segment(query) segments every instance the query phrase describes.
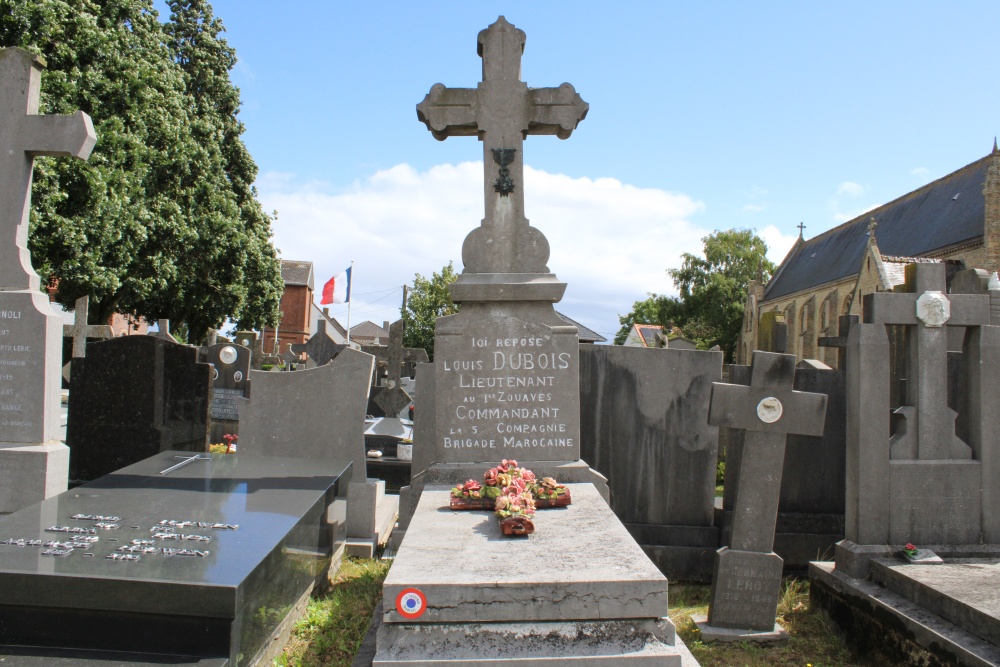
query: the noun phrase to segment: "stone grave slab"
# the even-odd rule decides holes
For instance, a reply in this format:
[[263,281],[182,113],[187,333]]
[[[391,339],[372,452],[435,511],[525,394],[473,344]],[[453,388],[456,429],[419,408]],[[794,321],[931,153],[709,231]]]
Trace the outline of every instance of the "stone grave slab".
[[71,450],[70,475],[72,480],[89,481],[170,448],[202,452],[207,450],[212,368],[209,364],[198,362],[198,349],[152,336],[126,336],[88,344],[86,358],[73,360],[66,441]]
[[[344,541],[343,506],[352,471],[350,460],[320,460],[204,454],[188,465],[176,466],[193,456],[189,452],[167,451],[0,519],[0,657],[8,646],[37,647],[41,650],[126,652],[229,660],[217,664],[245,665],[266,654],[282,621],[327,570]],[[69,546],[70,541],[95,538],[76,546]]]
[[[385,605],[374,665],[414,664],[444,654],[457,665],[486,660],[499,665],[518,659],[517,664],[534,664],[533,659],[587,660],[586,664],[696,665],[682,659],[683,644],[667,619],[667,581],[629,535],[592,483],[570,484],[574,504],[557,510],[546,510],[535,515],[536,532],[526,540],[504,539],[491,512],[454,512],[448,508],[450,489],[433,485],[425,488],[402,546],[383,586]],[[406,620],[396,609],[395,600],[408,589],[418,589],[426,598],[426,610],[419,618]],[[516,652],[503,642],[516,636]],[[580,632],[593,640],[579,641]]]
[[997,590],[1000,579],[1000,559],[949,559],[946,563],[925,565],[905,563],[897,559],[874,559],[872,563],[872,580],[927,610],[996,646],[1000,646],[1000,595]]
[[569,484],[574,502],[568,507],[538,512],[534,517],[536,531],[527,539],[503,538],[493,512],[457,512],[449,509],[450,488],[425,487],[408,532],[383,587],[386,604],[384,621],[392,622],[406,621],[395,608],[394,600],[407,587],[419,588],[427,597],[427,610],[415,623],[458,622],[474,619],[479,622],[544,620],[551,617],[553,606],[559,606],[559,618],[586,620],[622,618],[663,617],[667,615],[667,581],[629,535],[591,483]]

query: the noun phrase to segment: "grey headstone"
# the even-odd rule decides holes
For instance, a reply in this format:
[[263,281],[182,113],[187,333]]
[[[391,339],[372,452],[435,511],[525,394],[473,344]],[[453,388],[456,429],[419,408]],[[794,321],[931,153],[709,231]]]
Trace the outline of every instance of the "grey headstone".
[[402,343],[404,322],[398,319],[389,328],[390,338],[388,347],[374,346],[365,346],[363,350],[376,357],[377,362],[386,366],[387,374],[384,390],[375,395],[374,401],[387,417],[396,418],[402,410],[411,404],[412,398],[402,385],[402,364],[423,363],[428,362],[428,354],[421,348],[404,348]]
[[611,507],[669,580],[708,580],[711,574],[713,550],[718,546],[718,531],[714,526],[718,428],[707,423],[712,383],[721,379],[722,353],[582,344],[580,351],[581,420],[581,457],[607,478],[611,493]]
[[[987,295],[949,295],[951,318],[941,327],[929,327],[916,317],[916,300],[928,289],[941,289],[944,276],[940,265],[921,264],[908,266],[908,293],[878,294],[865,297],[865,323],[851,328],[848,362],[846,537],[858,545],[905,544],[972,544],[1000,542],[1000,515],[994,511],[1000,490],[1000,445],[995,436],[1000,426],[1000,399],[995,389],[1000,378],[1000,328],[989,325]],[[911,327],[908,392],[913,402],[905,407],[905,432],[889,437],[889,341],[885,324],[900,323]],[[955,412],[947,406],[947,352],[944,329],[952,325],[967,327],[965,342],[965,380],[964,397],[968,443],[955,435]]]
[[[906,420],[904,428],[895,435],[891,444],[892,458],[930,460],[971,458],[971,449],[955,435],[956,413],[947,405],[947,326],[976,326],[989,324],[989,298],[984,295],[955,294],[945,297],[945,268],[943,264],[920,263],[907,265],[906,293],[878,293],[866,295],[864,299],[865,323],[907,325],[911,352],[908,358],[907,383],[907,404],[896,411]],[[940,313],[941,323],[922,313],[922,305],[927,298],[939,297],[950,312]]]
[[0,450],[9,449],[0,460],[0,512],[10,512],[66,489],[69,450],[58,444],[62,353],[62,320],[39,290],[41,280],[32,267],[27,246],[32,175],[35,156],[61,156],[87,159],[97,139],[90,118],[80,110],[70,116],[38,116],[41,75],[46,63],[42,58],[18,48],[0,49],[0,173],[4,174],[0,190]]
[[370,355],[348,348],[328,363],[313,369],[279,373],[251,372],[249,398],[239,399],[240,425],[239,456],[280,456],[300,458],[351,460],[359,473],[354,479],[365,480],[364,424],[365,410],[374,362]]
[[328,363],[349,346],[342,344],[337,344],[326,332],[326,323],[321,320],[317,323],[317,331],[305,344],[290,344],[289,351],[299,354],[305,353],[316,366],[322,366]]
[[[780,583],[781,559],[772,552],[787,434],[794,433],[818,436],[823,434],[827,399],[825,395],[793,391],[795,356],[756,351],[753,356],[750,386],[717,383],[713,386],[709,422],[716,425],[745,430],[735,494],[731,548],[723,548],[717,554],[707,623],[713,627],[769,631],[773,629]],[[746,588],[748,568],[761,572],[763,579]]]
[[819,337],[816,344],[821,347],[830,347],[838,349],[838,370],[846,370],[846,357],[845,350],[847,346],[847,339],[850,328],[853,324],[859,322],[860,318],[855,315],[841,315],[838,321],[838,336]]

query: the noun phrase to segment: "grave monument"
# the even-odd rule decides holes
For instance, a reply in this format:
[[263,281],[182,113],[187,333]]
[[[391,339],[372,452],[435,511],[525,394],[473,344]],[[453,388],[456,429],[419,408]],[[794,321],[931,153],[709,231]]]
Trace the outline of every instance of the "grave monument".
[[735,495],[732,533],[729,546],[717,550],[709,609],[707,620],[698,623],[704,640],[743,641],[763,641],[781,639],[787,636],[775,621],[782,577],[782,559],[772,551],[781,487],[782,468],[788,433],[822,436],[826,412],[827,395],[794,391],[792,387],[795,364],[794,355],[754,351],[750,386],[716,383],[713,388],[709,419],[712,424],[744,430]]
[[211,422],[209,432],[209,442],[213,444],[222,442],[225,434],[239,435],[239,410],[238,399],[245,397],[249,379],[251,352],[250,348],[238,344],[222,342],[200,348],[199,353],[200,360],[212,365],[212,399],[210,409]]
[[[1000,401],[1000,327],[990,324],[991,295],[946,293],[943,264],[921,263],[906,266],[906,291],[865,295],[862,322],[850,328],[847,349],[847,474],[846,539],[837,545],[834,562],[811,563],[811,597],[837,622],[855,649],[878,652],[889,661],[927,660],[927,664],[1000,665],[1000,616],[995,597],[996,565],[1000,552],[1000,514],[996,511],[1000,482]],[[891,325],[906,326],[906,390],[895,433],[890,429],[890,348],[886,328]],[[948,405],[948,329],[964,326],[963,364],[965,381],[960,415]],[[916,548],[921,561],[941,564],[917,564],[902,556],[907,544]],[[964,439],[957,435],[956,420],[964,424]]]
[[[555,315],[553,306],[566,288],[547,268],[548,244],[541,232],[530,226],[523,212],[523,138],[530,134],[553,134],[567,139],[589,109],[570,84],[533,90],[520,80],[520,62],[526,35],[501,17],[478,35],[478,51],[483,60],[483,81],[474,89],[453,89],[436,84],[416,111],[435,137],[478,136],[484,147],[485,218],[463,244],[464,270],[450,290],[461,311],[437,320],[434,364],[421,364],[413,465],[417,472],[400,505],[408,502],[407,530],[383,588],[384,609],[374,666],[484,662],[491,665],[559,663],[695,665],[667,616],[667,582],[608,507],[605,480],[580,459],[579,348],[576,329]],[[450,486],[478,477],[502,459],[516,459],[540,477],[552,476],[571,487],[573,504],[534,516],[535,533],[528,538],[504,539],[497,521],[487,513],[441,511],[449,504]]]
[[[76,299],[74,311],[74,321],[73,325],[63,324],[63,337],[72,338],[71,358],[83,358],[86,354],[86,344],[88,338],[108,339],[115,337],[112,328],[108,325],[88,325],[89,309],[89,296],[84,296]],[[68,383],[70,380],[71,360],[63,366],[63,377]]]
[[13,511],[64,491],[68,485],[69,449],[58,441],[62,355],[62,321],[40,288],[40,280],[31,264],[28,243],[31,183],[35,156],[63,156],[87,159],[97,140],[90,118],[80,110],[70,116],[39,116],[38,111],[41,74],[46,62],[42,58],[16,47],[0,50],[0,160],[5,181],[0,191],[0,384],[0,514]]

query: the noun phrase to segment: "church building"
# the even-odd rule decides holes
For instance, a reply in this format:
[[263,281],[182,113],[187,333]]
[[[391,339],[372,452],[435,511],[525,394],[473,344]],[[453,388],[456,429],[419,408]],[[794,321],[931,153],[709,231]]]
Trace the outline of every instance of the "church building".
[[862,295],[880,291],[888,291],[904,282],[904,266],[916,262],[945,262],[949,281],[956,272],[968,268],[984,269],[990,273],[1000,270],[1000,153],[995,141],[993,151],[983,158],[813,238],[806,240],[801,234],[767,284],[750,281],[736,363],[749,364],[752,351],[761,347],[761,315],[774,311],[787,324],[786,351],[800,359],[818,359],[836,368],[837,349],[818,346],[819,337],[837,337],[839,315],[862,315]]

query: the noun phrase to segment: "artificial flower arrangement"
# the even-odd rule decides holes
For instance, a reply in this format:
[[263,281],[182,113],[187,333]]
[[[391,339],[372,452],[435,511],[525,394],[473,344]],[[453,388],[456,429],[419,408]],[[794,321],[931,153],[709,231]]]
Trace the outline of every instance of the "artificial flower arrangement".
[[227,441],[226,444],[219,443],[215,444],[210,444],[209,449],[209,453],[214,453],[229,454],[236,453],[238,436],[234,434],[223,434],[223,439]]
[[503,459],[500,464],[485,473],[482,484],[472,479],[452,489],[450,507],[454,510],[494,510],[504,535],[526,535],[535,531],[531,519],[537,509],[566,506],[572,502],[569,489],[550,477],[538,480],[532,471],[518,466],[517,461]]

